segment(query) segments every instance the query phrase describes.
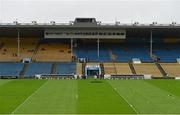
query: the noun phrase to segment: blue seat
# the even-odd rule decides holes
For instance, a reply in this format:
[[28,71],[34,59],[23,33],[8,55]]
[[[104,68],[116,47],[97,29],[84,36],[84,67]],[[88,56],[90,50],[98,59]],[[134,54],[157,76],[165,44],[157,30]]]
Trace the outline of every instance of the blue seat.
[[143,44],[131,44],[127,43],[119,44],[101,44],[100,47],[99,54],[99,58],[97,57],[97,53],[96,44],[92,44],[92,43],[90,44],[86,44],[86,46],[85,47],[81,47],[84,45],[79,45],[79,49],[78,47],[75,51],[77,57],[80,58],[86,58],[90,60],[97,61],[110,61],[112,60],[110,55],[109,48],[112,52],[112,53],[116,55],[116,60],[118,61],[127,62],[131,60],[133,58],[139,58],[143,61],[150,62],[152,62],[152,60],[149,55],[149,49],[147,45]]
[[161,62],[176,62],[176,59],[179,58],[180,58],[180,48],[179,44],[155,44],[153,48],[153,54],[154,54],[158,57],[159,57]]
[[0,63],[0,76],[19,76],[19,75],[23,68],[23,63]]
[[59,74],[75,74],[76,72],[76,64],[74,63],[69,63],[71,62],[67,63],[69,62],[65,63],[59,63],[57,64],[57,68],[56,73]]
[[28,76],[33,76],[37,74],[50,74],[51,72],[52,63],[33,63],[29,64],[29,65],[26,72],[25,73],[26,78]]

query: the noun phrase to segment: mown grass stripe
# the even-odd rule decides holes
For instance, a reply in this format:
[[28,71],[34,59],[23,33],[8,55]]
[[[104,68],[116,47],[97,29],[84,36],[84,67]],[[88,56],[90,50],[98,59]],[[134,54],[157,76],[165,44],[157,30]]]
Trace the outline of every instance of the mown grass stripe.
[[30,80],[11,80],[11,81],[0,86],[0,114],[8,114],[13,113],[11,112],[15,110],[14,109],[18,106],[30,95],[38,88],[39,88],[44,81]]
[[67,114],[76,113],[76,98],[77,90],[76,92],[77,85],[75,80],[49,80],[40,90],[24,103],[15,113],[18,114]]
[[112,87],[108,84],[106,80],[102,80],[98,81],[91,79],[89,80],[79,80],[78,83],[78,96],[77,109],[78,109],[77,113],[82,114],[120,114],[134,114],[135,112],[125,101],[125,100],[116,93]]
[[40,87],[35,90],[34,91],[31,95],[30,95],[18,106],[16,107],[18,108],[13,109],[15,110],[10,113],[13,114],[22,106],[33,96],[43,87],[47,84],[48,81],[47,81],[43,83]]
[[179,97],[180,99],[180,86],[179,88],[180,84],[180,80],[147,80],[144,82],[150,83],[148,84],[153,85],[161,89],[170,93],[172,94],[170,95],[174,95]]
[[126,97],[127,100],[134,105],[140,114],[179,114],[180,112],[180,98],[176,97],[171,97],[169,92],[162,90],[161,89],[146,82],[142,80],[112,80],[111,83],[114,87],[117,87],[119,93],[125,97]]
[[120,97],[124,99],[129,106],[134,110],[137,115],[138,113],[138,112],[133,104],[132,104],[122,95],[117,91],[117,88],[112,86],[111,83],[108,82],[108,84],[113,88],[111,89],[115,89],[114,90]]
[[0,86],[1,86],[11,81],[12,80],[1,80],[0,78]]

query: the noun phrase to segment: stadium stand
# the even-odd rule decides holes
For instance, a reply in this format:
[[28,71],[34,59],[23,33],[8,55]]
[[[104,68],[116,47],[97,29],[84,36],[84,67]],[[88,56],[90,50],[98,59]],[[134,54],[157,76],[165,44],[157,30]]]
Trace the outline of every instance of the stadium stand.
[[50,43],[40,43],[40,45],[37,52],[33,58],[33,60],[35,60],[39,62],[47,62],[45,61],[52,62],[56,61],[58,62],[62,62],[71,61],[71,52],[68,44],[60,43],[62,42],[57,43],[53,43],[49,42]]
[[86,58],[90,60],[91,61],[110,61],[115,60],[123,62],[127,62],[131,60],[133,59],[131,58],[140,58],[142,61],[147,62],[152,62],[152,60],[149,55],[149,50],[147,46],[142,44],[125,44],[127,43],[121,44],[115,44],[117,43],[111,44],[107,44],[107,43],[100,45],[99,58],[97,57],[97,53],[96,44],[92,44],[92,43],[90,44],[81,44],[79,48],[76,49],[76,56],[79,58]]
[[172,44],[155,44],[153,48],[153,52],[156,56],[160,58],[160,62],[176,62],[176,59],[179,58],[180,58],[180,49],[179,51],[180,47],[179,44],[175,44],[176,43]]
[[114,63],[103,63],[104,65],[104,70],[105,74],[109,74],[109,75],[113,74],[117,74],[116,68]]
[[18,57],[17,39],[15,38],[2,38],[0,39],[2,46],[1,44],[0,52],[1,56],[0,57],[0,61],[19,61],[24,58],[27,58],[32,57],[33,54],[35,50],[36,44],[37,46],[37,40],[39,39],[35,38],[21,38],[20,41],[20,56]]
[[16,45],[17,39],[11,38],[0,38],[1,43],[2,45],[1,44],[2,48],[0,49],[0,53],[1,57],[0,55],[0,61],[20,61],[20,58],[17,57],[17,43]]
[[169,77],[180,77],[180,64],[176,63],[161,63],[162,68],[163,68]]
[[21,48],[20,53],[22,55],[19,55],[23,58],[25,58],[32,57],[32,56],[34,53],[36,49],[38,42],[39,39],[37,38],[25,38],[21,40],[21,45],[20,50]]
[[142,61],[147,62],[152,62],[152,60],[149,55],[148,47],[146,45],[140,44],[127,44],[126,43],[118,45],[114,46],[113,44],[112,51],[114,55],[116,55],[117,58],[115,59],[122,62],[127,62],[131,60],[133,59],[131,58],[138,58]]
[[98,61],[97,53],[96,44],[94,43],[95,44],[91,43],[89,44],[83,44],[77,45],[79,46],[75,49],[75,53],[78,58],[85,58],[91,61],[91,60],[95,60]]
[[76,74],[76,64],[75,63],[71,63],[70,61],[70,63],[66,62],[67,63],[58,63],[57,66],[57,74]]
[[82,63],[77,63],[76,66],[76,74],[79,75],[83,75],[82,70]]
[[[179,70],[180,68],[177,63],[180,58],[180,42],[179,25],[175,25],[159,24],[155,25],[151,24],[134,24],[126,25],[116,24],[112,25],[99,23],[94,19],[89,18],[87,23],[87,18],[77,18],[74,22],[66,24],[54,23],[47,24],[31,23],[30,24],[26,23],[0,24],[0,75],[9,75],[20,76],[19,78],[29,77],[38,74],[46,74],[45,78],[49,76],[54,79],[60,74],[72,74],[68,76],[73,77],[74,74],[81,75],[85,78],[88,76],[94,76],[100,73],[100,76],[107,75],[114,75],[114,77],[127,77],[131,78],[137,75],[137,78],[143,78],[141,74],[149,74],[155,77],[160,77],[164,78],[180,76]],[[18,50],[17,37],[20,41],[19,54],[18,56]],[[132,64],[138,62],[142,64]],[[17,63],[22,61],[24,63]]]
[[127,75],[128,73],[128,75],[133,73],[131,71],[128,63],[115,63],[116,70],[117,74]]
[[23,64],[21,63],[0,63],[0,76],[3,77],[19,77],[19,75],[23,67]]
[[127,75],[132,74],[132,73],[129,67],[128,63],[103,63],[104,65],[105,74],[110,74],[111,75],[112,74],[117,75],[118,74]]
[[28,67],[27,68],[26,72],[25,73],[25,77],[29,77],[33,76],[37,74],[50,74],[51,72],[52,63],[46,63],[40,62],[42,63],[30,63]]
[[133,65],[135,69],[137,74],[150,75],[152,75],[154,77],[162,77],[162,75],[160,71],[154,63],[143,63],[139,64],[133,64]]
[[100,63],[96,62],[90,62],[85,64],[88,66],[91,65],[89,66],[94,65],[100,65]]

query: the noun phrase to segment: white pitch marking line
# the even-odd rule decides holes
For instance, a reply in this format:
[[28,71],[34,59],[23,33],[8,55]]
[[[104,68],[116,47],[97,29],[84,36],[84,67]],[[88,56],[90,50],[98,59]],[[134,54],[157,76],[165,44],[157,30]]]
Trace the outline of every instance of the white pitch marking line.
[[45,83],[46,85],[48,81],[47,81],[36,90],[28,97],[24,100],[24,102],[19,105],[15,110],[11,112],[11,115],[13,114],[23,105],[33,96],[44,86],[45,86]]
[[118,93],[117,88],[113,88],[113,87],[108,81],[109,85],[114,89],[115,93],[116,91],[118,95],[123,98],[126,102],[136,113],[137,115],[138,113],[138,112],[133,105],[129,103],[126,99],[127,98],[125,98],[121,95]]
[[138,114],[138,112],[133,105],[128,102],[126,98],[125,98],[121,95],[119,94],[117,90],[115,90],[118,94],[119,96],[123,98],[134,111]]

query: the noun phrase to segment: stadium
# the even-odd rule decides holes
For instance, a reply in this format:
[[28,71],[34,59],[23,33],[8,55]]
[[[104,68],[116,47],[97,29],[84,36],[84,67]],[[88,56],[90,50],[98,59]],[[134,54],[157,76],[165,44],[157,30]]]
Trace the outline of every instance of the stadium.
[[178,79],[180,79],[180,25],[175,22],[168,24],[160,24],[156,22],[149,24],[142,24],[138,22],[124,24],[117,22],[109,24],[98,21],[94,18],[78,18],[68,23],[56,23],[54,20],[49,23],[37,23],[35,20],[30,23],[19,23],[17,20],[12,23],[1,23],[0,26],[0,103],[0,114],[180,114],[180,83]]

